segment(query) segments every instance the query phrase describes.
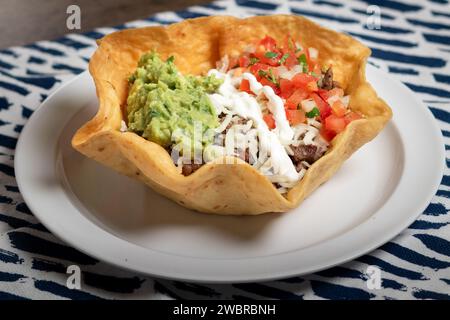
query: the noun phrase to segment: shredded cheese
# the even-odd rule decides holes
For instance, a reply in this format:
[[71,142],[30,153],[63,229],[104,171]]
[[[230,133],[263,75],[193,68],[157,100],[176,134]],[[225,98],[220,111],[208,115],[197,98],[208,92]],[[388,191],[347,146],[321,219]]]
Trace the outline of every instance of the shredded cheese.
[[[264,86],[251,74],[246,72],[234,77],[234,69],[227,73],[215,69],[208,71],[209,75],[213,74],[218,78],[223,80],[223,84],[219,88],[217,93],[210,94],[209,97],[218,114],[225,114],[221,123],[215,132],[224,134],[224,139],[216,143],[223,145],[208,146],[204,152],[204,162],[210,162],[219,157],[228,156],[244,157],[247,149],[248,162],[263,174],[268,177],[270,181],[279,185],[278,192],[285,193],[299,181],[304,175],[306,170],[302,168],[298,173],[290,157],[295,154],[289,145],[314,144],[321,148],[326,148],[326,143],[318,133],[318,121],[308,121],[308,124],[301,124],[291,128],[286,117],[283,100],[268,86]],[[267,109],[272,114],[277,127],[271,131],[263,119],[263,114]],[[250,95],[237,89],[243,78],[248,80],[250,89],[256,96]]]

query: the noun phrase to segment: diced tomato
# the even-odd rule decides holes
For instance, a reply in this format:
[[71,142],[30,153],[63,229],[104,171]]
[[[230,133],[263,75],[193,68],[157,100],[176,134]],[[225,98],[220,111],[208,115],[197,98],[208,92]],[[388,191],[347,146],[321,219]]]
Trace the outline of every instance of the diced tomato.
[[345,114],[347,110],[344,105],[340,100],[336,100],[332,105],[331,107],[334,115],[338,116],[339,117],[343,117]]
[[267,125],[269,129],[274,129],[276,126],[275,121],[272,115],[270,114],[265,114],[263,117],[263,118]]
[[[270,66],[277,66],[279,65],[279,61],[281,57],[281,53],[276,50],[274,51],[259,51],[259,50],[254,53],[254,56],[258,58],[260,62],[261,63],[266,64]],[[267,52],[271,52],[276,53],[276,56],[275,56],[271,58],[267,57],[266,54]]]
[[260,63],[256,63],[250,67],[250,72],[259,80],[261,77],[258,73],[259,70],[267,71],[270,67],[271,66],[264,64]]
[[272,38],[271,37],[266,35],[260,42],[260,45],[264,46],[266,50],[272,51],[272,50],[276,48],[276,40]]
[[297,108],[301,101],[307,98],[308,96],[308,92],[304,90],[300,89],[298,89],[286,100],[285,107],[286,109],[290,109],[293,110],[297,109]]
[[249,57],[244,55],[239,58],[239,66],[243,68],[245,68],[249,66],[250,62],[250,61]]
[[293,44],[292,49],[288,47],[284,47],[278,50],[284,55],[286,54],[287,56],[285,62],[285,64],[288,60],[292,62],[292,64],[298,64],[297,59],[295,52],[295,49]]
[[277,56],[273,58],[269,58],[265,57],[262,59],[262,61],[271,66],[279,66],[280,64],[279,65],[279,61],[281,57],[281,56],[279,53]]
[[265,77],[260,77],[260,78],[259,82],[264,86],[269,86],[274,90],[275,94],[279,95],[280,91],[279,87],[274,83]]
[[264,56],[264,53],[268,50],[262,45],[258,45],[255,49],[253,53],[251,53],[251,56],[255,57],[259,59],[263,56]]
[[286,60],[284,64],[288,69],[292,69],[294,66],[298,64],[298,62],[296,58],[295,53],[291,52],[290,51],[289,56]]
[[316,104],[319,110],[321,119],[323,120],[327,118],[332,112],[332,110],[328,103],[322,99],[319,95],[315,93],[311,93],[311,96]]
[[280,95],[281,97],[286,99],[290,97],[295,89],[294,85],[293,84],[290,80],[284,79],[280,79]]
[[[277,66],[279,65],[279,61],[282,55],[282,54],[276,45],[276,41],[272,38],[268,36],[267,36],[261,40],[255,51],[252,55],[259,59],[260,63],[266,64],[272,66]],[[265,55],[269,52],[277,54],[273,57],[268,57]]]
[[309,82],[316,81],[316,79],[314,76],[304,73],[298,73],[291,80],[296,87],[301,88],[306,88]]
[[328,130],[323,126],[322,127],[320,130],[320,133],[323,138],[328,141],[331,141],[336,135],[336,133]]
[[311,81],[310,83],[309,81],[306,87],[308,91],[313,92],[318,90],[317,82],[315,81]]
[[305,113],[301,110],[288,110],[290,109],[286,110],[286,115],[288,122],[289,120],[290,125],[297,125],[297,124],[305,122],[306,118]]
[[240,87],[240,91],[242,91],[246,92],[250,94],[254,94],[253,93],[250,88],[250,84],[248,80],[247,79],[243,79],[241,82]]
[[362,116],[355,112],[351,111],[350,113],[346,114],[344,118],[346,123],[347,124],[348,124],[353,121],[356,120],[361,119],[362,117]]
[[339,117],[335,115],[330,115],[325,119],[324,123],[325,129],[336,133],[337,134],[341,132],[345,129],[346,125],[346,121],[345,121],[344,117]]
[[319,89],[317,92],[318,95],[325,101],[327,101],[329,97],[328,96],[328,91],[324,89]]

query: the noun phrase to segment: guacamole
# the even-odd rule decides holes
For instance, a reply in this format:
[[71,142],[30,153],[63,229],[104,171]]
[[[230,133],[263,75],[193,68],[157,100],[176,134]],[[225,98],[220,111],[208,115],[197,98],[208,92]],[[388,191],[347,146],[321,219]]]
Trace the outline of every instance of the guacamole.
[[[184,76],[179,73],[174,63],[174,57],[170,57],[165,61],[161,60],[157,53],[151,52],[143,55],[139,61],[137,69],[129,79],[130,87],[127,102],[128,130],[136,133],[147,139],[167,148],[187,139],[194,145],[204,147],[212,142],[213,136],[204,134],[219,125],[218,118],[214,107],[211,103],[207,94],[215,92],[223,82],[213,76]],[[196,131],[194,136],[194,126]]]

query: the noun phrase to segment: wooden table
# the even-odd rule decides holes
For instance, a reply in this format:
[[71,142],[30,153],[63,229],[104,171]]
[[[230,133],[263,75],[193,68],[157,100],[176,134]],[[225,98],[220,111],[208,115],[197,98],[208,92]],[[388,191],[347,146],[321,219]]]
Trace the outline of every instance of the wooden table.
[[[86,32],[97,27],[112,26],[136,19],[147,17],[154,13],[169,10],[179,10],[192,5],[208,3],[212,1],[204,0],[90,0],[0,0],[0,49],[15,45],[21,45],[40,40],[53,39],[70,32]],[[78,5],[81,11],[81,30],[68,30],[66,26],[66,20],[69,16],[66,12],[68,6],[73,4]]]

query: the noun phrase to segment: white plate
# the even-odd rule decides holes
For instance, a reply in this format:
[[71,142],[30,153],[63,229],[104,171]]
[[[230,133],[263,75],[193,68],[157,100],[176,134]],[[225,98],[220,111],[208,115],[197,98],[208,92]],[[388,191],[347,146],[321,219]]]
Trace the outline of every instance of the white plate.
[[138,272],[173,279],[207,282],[242,282],[275,279],[310,273],[345,262],[370,251],[388,241],[413,222],[429,203],[441,180],[444,162],[444,146],[440,132],[431,113],[415,97],[409,89],[368,65],[368,79],[393,110],[395,116],[378,137],[363,147],[350,158],[333,178],[313,193],[299,208],[283,214],[270,214],[254,217],[229,217],[201,214],[187,210],[158,195],[140,183],[118,174],[84,157],[71,148],[70,141],[75,131],[95,113],[97,104],[94,85],[88,73],[83,73],[51,95],[33,115],[22,132],[17,146],[15,162],[16,177],[21,193],[32,211],[50,231],[74,247],[101,260]]

